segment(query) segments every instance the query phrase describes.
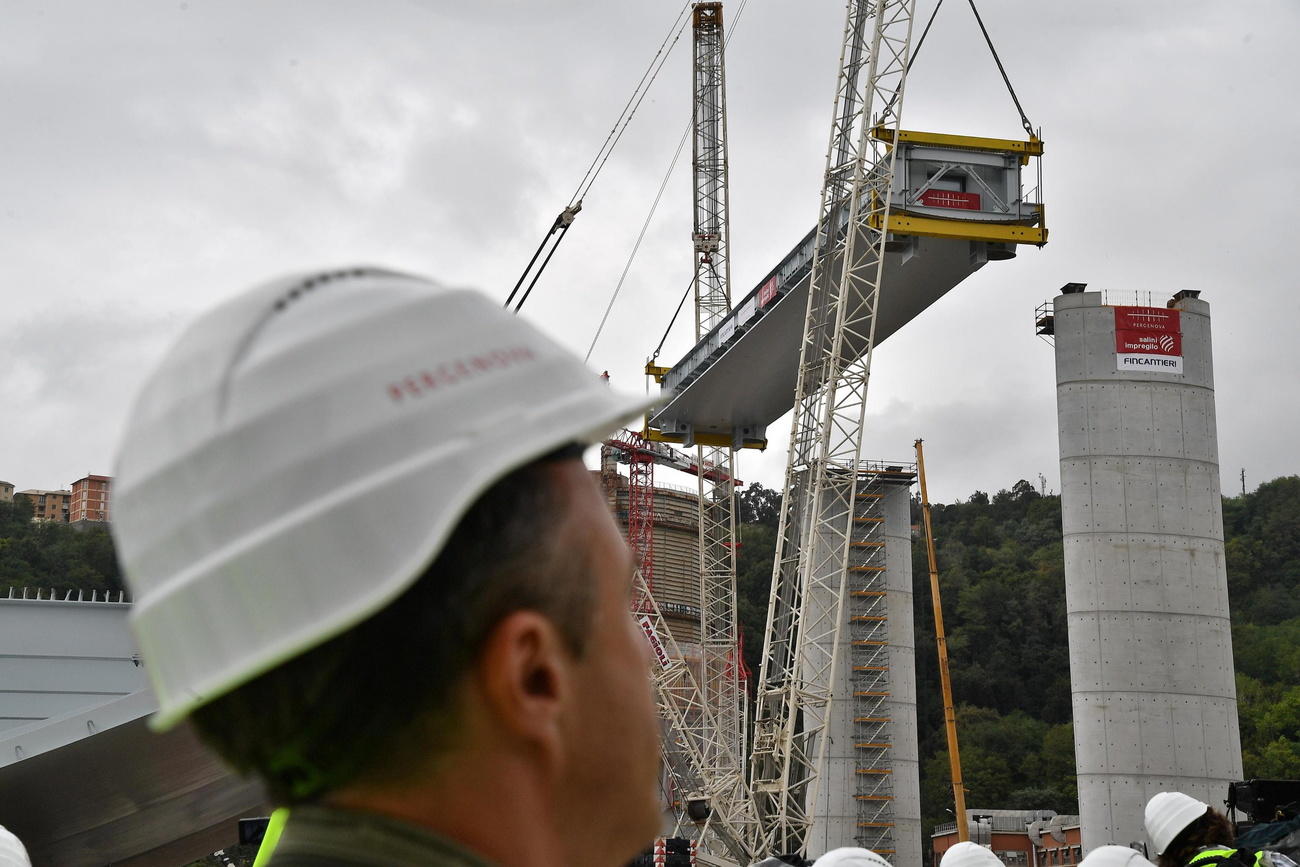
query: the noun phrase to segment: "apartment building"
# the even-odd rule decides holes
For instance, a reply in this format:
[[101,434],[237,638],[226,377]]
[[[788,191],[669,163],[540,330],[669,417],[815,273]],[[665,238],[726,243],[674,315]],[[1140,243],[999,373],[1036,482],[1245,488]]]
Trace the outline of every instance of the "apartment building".
[[108,476],[91,474],[74,482],[71,487],[71,499],[68,520],[73,523],[85,521],[94,522],[109,522],[109,495],[112,479]]
[[33,520],[42,521],[68,522],[72,492],[68,490],[59,490],[55,491],[35,489],[30,489],[16,492],[14,496],[26,498],[31,504],[33,511]]

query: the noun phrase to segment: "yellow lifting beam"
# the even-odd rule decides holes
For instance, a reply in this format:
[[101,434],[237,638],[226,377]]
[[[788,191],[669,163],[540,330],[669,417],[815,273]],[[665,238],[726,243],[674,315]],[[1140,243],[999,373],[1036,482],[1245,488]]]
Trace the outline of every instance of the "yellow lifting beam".
[[[1019,154],[1022,165],[1026,165],[1030,157],[1043,156],[1043,141],[1033,135],[1028,141],[941,133],[900,130],[897,138],[898,142],[968,150],[1010,153]],[[876,126],[872,131],[873,138],[893,144],[895,140],[892,129]]]
[[[1008,243],[1042,245],[1047,242],[1048,231],[1045,225],[1032,226],[1015,223],[998,223],[924,217],[891,212],[888,218],[888,231],[895,234]],[[873,216],[869,220],[874,228],[879,228],[879,220]],[[1040,213],[1045,219],[1045,208]]]

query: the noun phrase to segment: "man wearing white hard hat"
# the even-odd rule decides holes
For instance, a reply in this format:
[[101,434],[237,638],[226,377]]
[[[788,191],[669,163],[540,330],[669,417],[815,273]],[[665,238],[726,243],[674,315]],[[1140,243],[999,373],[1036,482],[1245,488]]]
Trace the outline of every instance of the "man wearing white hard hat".
[[659,753],[645,639],[628,613],[632,559],[596,485],[580,459],[581,450],[644,410],[645,400],[613,393],[574,356],[482,295],[379,269],[353,268],[281,279],[236,297],[200,318],[164,358],[137,398],[117,457],[113,531],[134,599],[133,626],[161,707],[153,723],[161,730],[187,719],[234,768],[261,778],[274,801],[292,807],[271,865],[618,865],[627,861],[656,834]]
[[31,862],[25,847],[19,838],[3,826],[0,826],[0,867],[31,867]]
[[1139,852],[1129,847],[1117,845],[1104,845],[1091,850],[1078,867],[1153,867],[1150,861]]
[[1180,792],[1159,792],[1150,799],[1145,809],[1145,825],[1154,853],[1158,856],[1157,867],[1296,867],[1289,857],[1276,852],[1239,850],[1234,847],[1235,835],[1228,819],[1205,803]]
[[844,847],[828,851],[820,857],[813,863],[813,867],[890,867],[889,862],[880,855],[868,849],[853,847]]
[[970,841],[961,841],[946,849],[940,860],[940,867],[1001,867],[1002,863],[989,848]]

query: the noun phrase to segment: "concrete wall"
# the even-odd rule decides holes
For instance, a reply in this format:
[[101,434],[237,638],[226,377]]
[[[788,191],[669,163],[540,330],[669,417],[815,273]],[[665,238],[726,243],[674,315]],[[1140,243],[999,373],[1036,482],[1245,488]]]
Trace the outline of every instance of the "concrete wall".
[[889,860],[900,867],[922,864],[921,810],[919,788],[919,751],[918,744],[910,499],[911,487],[890,486],[884,505],[886,521],[888,601],[890,622],[891,696],[890,706],[893,725],[891,759],[894,795],[894,837],[896,852]]
[[1077,766],[1084,849],[1145,839],[1142,823],[1144,803],[1159,790],[1179,790],[1210,803],[1222,803],[1228,781],[1240,778],[1241,765],[1224,556],[1208,304],[1196,299],[1180,300],[1183,373],[1117,371],[1115,309],[1102,304],[1100,293],[1078,293],[1055,298],[1055,336],[1067,605]]

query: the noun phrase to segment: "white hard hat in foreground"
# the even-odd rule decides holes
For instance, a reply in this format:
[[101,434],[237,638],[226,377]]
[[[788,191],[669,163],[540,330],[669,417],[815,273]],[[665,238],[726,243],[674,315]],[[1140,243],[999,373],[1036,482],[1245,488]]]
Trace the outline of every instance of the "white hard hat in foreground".
[[1104,845],[1093,850],[1080,862],[1080,867],[1153,867],[1150,861],[1139,852],[1131,848],[1118,845]]
[[344,631],[386,606],[414,583],[470,504],[502,475],[568,443],[596,441],[646,408],[647,399],[614,394],[573,354],[478,292],[446,289],[419,278],[370,267],[288,277],[253,289],[207,313],[188,329],[147,381],[128,420],[115,467],[113,530],[120,559],[134,595],[133,625],[161,707],[153,726],[165,730],[195,708]]
[[31,867],[31,862],[24,846],[19,838],[2,826],[0,826],[0,867]]
[[940,861],[940,867],[1001,867],[1002,863],[990,849],[970,841],[963,841],[955,844],[945,851]]
[[1159,792],[1148,801],[1145,809],[1144,824],[1154,852],[1157,856],[1161,855],[1178,834],[1207,812],[1209,805],[1180,792]]
[[890,867],[889,862],[880,855],[868,849],[852,847],[844,847],[828,851],[815,861],[813,867]]

